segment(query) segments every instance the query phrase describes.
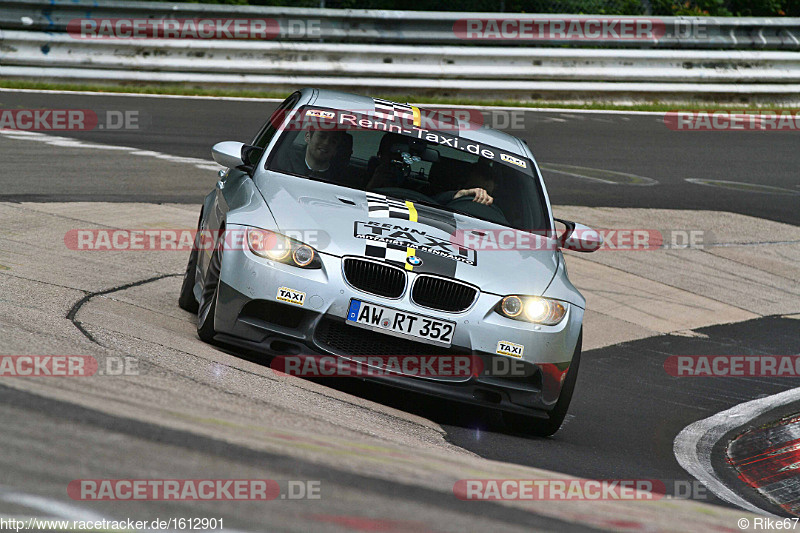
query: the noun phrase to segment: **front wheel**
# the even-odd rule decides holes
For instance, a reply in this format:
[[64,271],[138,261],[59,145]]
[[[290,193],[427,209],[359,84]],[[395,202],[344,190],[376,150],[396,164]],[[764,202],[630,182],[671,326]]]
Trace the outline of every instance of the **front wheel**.
[[180,307],[186,311],[193,313],[198,313],[198,303],[194,295],[193,290],[196,279],[196,270],[198,257],[198,253],[196,247],[191,252],[184,276],[178,302]]
[[201,340],[210,343],[213,341],[216,332],[214,323],[219,290],[219,286],[222,258],[222,243],[220,242],[215,248],[209,263],[198,309],[197,333]]
[[179,307],[191,313],[198,313],[198,303],[193,292],[196,281],[196,274],[198,258],[198,241],[200,234],[200,229],[202,222],[202,209],[198,222],[197,233],[194,240],[192,249],[184,275],[181,289],[178,301]]
[[549,412],[547,420],[509,412],[502,412],[504,424],[514,432],[536,436],[545,437],[555,434],[561,426],[566,415],[575,388],[580,360],[582,344],[582,330],[581,330],[571,362],[558,399],[553,410]]

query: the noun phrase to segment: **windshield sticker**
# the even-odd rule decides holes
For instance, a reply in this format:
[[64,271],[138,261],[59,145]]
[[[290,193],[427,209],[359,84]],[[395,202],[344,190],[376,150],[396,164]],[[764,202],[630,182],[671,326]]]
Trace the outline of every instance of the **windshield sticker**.
[[429,130],[415,126],[410,126],[406,123],[388,122],[381,122],[375,117],[371,119],[358,116],[354,113],[340,112],[338,116],[338,124],[357,129],[371,129],[402,134],[433,143],[467,152],[471,154],[493,160],[506,161],[501,159],[501,155],[508,155],[498,153],[488,147],[483,146],[479,143],[470,141],[456,136]]
[[370,129],[398,133],[409,136],[442,146],[446,146],[494,161],[498,161],[507,164],[511,164],[519,168],[529,169],[526,161],[516,156],[502,152],[493,147],[489,147],[478,142],[468,140],[457,136],[430,130],[420,127],[409,125],[406,121],[396,122],[382,122],[375,117],[366,118],[355,113],[342,112],[338,113],[338,124],[348,128],[363,129]]
[[328,111],[313,109],[311,109],[306,112],[306,116],[311,117],[315,117],[327,119],[333,120],[336,116],[336,113],[332,111]]
[[526,162],[522,159],[506,154],[501,154],[501,160],[523,168],[527,168]]
[[[285,128],[303,131],[308,129],[329,130],[374,130],[400,134],[432,143],[445,146],[520,169],[524,169],[529,175],[531,166],[523,156],[507,153],[494,147],[460,137],[459,123],[451,125],[452,134],[424,127],[419,124],[431,122],[421,120],[421,110],[413,106],[376,100],[374,109],[365,112],[327,109],[307,109],[302,116],[293,114]],[[456,121],[454,117],[449,117],[450,121]]]

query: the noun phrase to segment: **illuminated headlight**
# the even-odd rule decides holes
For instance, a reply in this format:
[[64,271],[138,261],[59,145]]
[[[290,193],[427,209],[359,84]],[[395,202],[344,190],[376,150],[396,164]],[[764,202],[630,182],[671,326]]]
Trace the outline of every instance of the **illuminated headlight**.
[[507,296],[496,306],[495,311],[508,318],[540,324],[547,325],[556,325],[563,319],[566,313],[566,304],[558,301],[546,298],[514,295]]
[[301,242],[296,241],[276,232],[254,228],[247,228],[247,240],[250,251],[256,255],[275,261],[303,268],[321,268],[321,262],[317,253],[313,248]]

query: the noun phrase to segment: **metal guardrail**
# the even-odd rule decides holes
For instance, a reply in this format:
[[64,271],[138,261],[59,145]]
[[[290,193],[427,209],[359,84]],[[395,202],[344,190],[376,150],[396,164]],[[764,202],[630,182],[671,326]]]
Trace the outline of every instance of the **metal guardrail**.
[[273,75],[278,76],[349,76],[354,83],[365,78],[390,78],[398,81],[413,79],[511,81],[538,80],[563,81],[609,81],[724,83],[800,83],[800,53],[776,51],[739,51],[572,49],[483,47],[479,49],[453,46],[416,46],[319,43],[174,40],[169,39],[80,41],[65,35],[40,32],[5,31],[3,38],[2,64],[48,68],[127,70],[143,72],[207,73],[222,84],[227,76],[233,76],[232,84],[242,83],[235,76]]
[[800,18],[688,17],[649,17],[659,25],[663,25],[663,34],[651,40],[594,39],[582,41],[543,38],[530,41],[512,39],[464,41],[453,28],[458,21],[479,19],[538,20],[565,18],[576,21],[633,18],[572,15],[540,15],[518,14],[292,8],[288,7],[236,6],[216,4],[198,4],[97,0],[3,0],[0,10],[0,28],[54,32],[65,32],[69,21],[80,18],[144,18],[148,19],[258,17],[274,19],[285,33],[291,33],[290,26],[294,21],[314,21],[316,31],[290,39],[325,42],[464,45],[517,46],[546,46],[689,49],[783,49],[800,50]]
[[[0,77],[85,82],[196,84],[283,91],[306,85],[348,89],[358,87],[382,93],[480,96],[484,98],[643,100],[765,100],[784,103],[800,103],[800,51],[800,19],[711,19],[718,32],[701,44],[696,38],[671,40],[668,33],[660,41],[615,42],[617,48],[608,48],[606,42],[549,42],[463,41],[452,31],[455,21],[471,18],[531,18],[523,15],[343,10],[136,2],[4,0],[0,13]],[[65,31],[72,20],[88,18],[138,18],[152,20],[204,18],[262,18],[275,20],[277,29],[312,21],[315,32],[268,40],[202,39],[85,39]],[[568,17],[586,20],[602,17]]]

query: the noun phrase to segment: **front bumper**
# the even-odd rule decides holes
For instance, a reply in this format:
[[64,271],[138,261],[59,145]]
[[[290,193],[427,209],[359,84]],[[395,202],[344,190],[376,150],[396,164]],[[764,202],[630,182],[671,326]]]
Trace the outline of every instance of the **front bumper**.
[[[570,304],[566,317],[557,326],[540,326],[504,318],[492,310],[502,296],[482,292],[475,303],[465,312],[451,313],[422,308],[411,302],[408,289],[399,299],[384,298],[355,289],[345,281],[339,257],[320,254],[324,268],[317,270],[302,269],[258,257],[246,249],[225,249],[215,321],[218,340],[270,355],[333,355],[343,358],[370,355],[469,355],[482,361],[483,372],[465,376],[413,376],[391,373],[369,378],[393,386],[459,401],[508,411],[545,416],[558,399],[562,382],[574,352],[581,327],[583,309]],[[344,324],[351,298],[410,312],[456,322],[452,346],[446,348],[390,336]],[[281,288],[304,293],[303,305],[282,302],[278,297]],[[524,346],[521,358],[496,353],[500,341]],[[515,369],[514,375],[497,371]]]

